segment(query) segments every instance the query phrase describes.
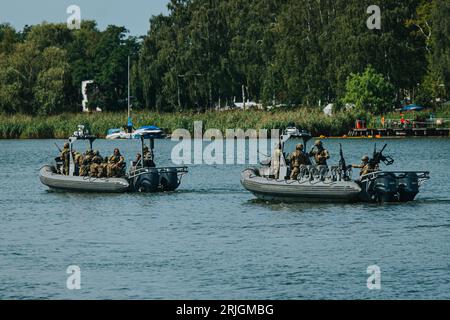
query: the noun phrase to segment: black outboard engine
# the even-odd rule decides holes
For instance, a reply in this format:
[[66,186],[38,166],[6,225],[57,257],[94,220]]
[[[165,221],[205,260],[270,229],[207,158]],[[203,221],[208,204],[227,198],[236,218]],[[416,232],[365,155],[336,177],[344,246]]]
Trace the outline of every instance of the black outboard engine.
[[164,192],[165,191],[173,191],[177,189],[180,183],[179,179],[178,178],[178,172],[176,168],[166,168],[161,172],[160,177],[160,182],[159,182]]
[[405,173],[397,177],[397,184],[399,196],[399,201],[404,202],[413,201],[419,192],[419,179],[417,173]]
[[373,190],[377,201],[382,202],[394,202],[397,195],[397,185],[396,176],[391,173],[381,173],[377,175],[377,176],[374,182]]
[[157,169],[149,168],[148,168],[146,173],[141,174],[134,178],[133,186],[134,190],[141,192],[153,192],[157,191],[159,184],[160,177]]

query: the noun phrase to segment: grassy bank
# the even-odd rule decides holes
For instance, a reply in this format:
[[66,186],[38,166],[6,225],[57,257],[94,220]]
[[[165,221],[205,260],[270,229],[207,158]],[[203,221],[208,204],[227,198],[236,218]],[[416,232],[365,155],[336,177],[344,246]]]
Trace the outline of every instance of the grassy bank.
[[[237,111],[194,113],[161,113],[139,112],[134,114],[134,125],[138,127],[144,125],[157,125],[163,128],[169,133],[178,128],[189,129],[192,133],[194,121],[202,121],[204,129],[214,128],[222,130],[239,128],[244,129],[272,129],[285,127],[292,122],[296,123],[299,127],[309,130],[315,135],[335,136],[345,134],[353,126],[357,116],[347,113],[339,113],[331,117],[324,116],[319,110],[305,109],[286,111]],[[108,129],[123,126],[126,122],[126,115],[119,113],[108,113],[86,114],[64,114],[46,117],[34,117],[23,115],[0,115],[0,138],[5,139],[66,138],[76,130],[78,124],[86,124],[90,127],[93,134],[104,137]]]
[[[350,129],[354,127],[355,120],[365,118],[369,127],[378,127],[380,122],[380,117],[368,115],[363,116],[350,112],[340,112],[330,117],[326,116],[318,109],[310,109],[302,108],[293,110],[259,111],[237,111],[194,113],[187,112],[183,113],[164,113],[138,112],[134,114],[134,125],[138,127],[144,125],[157,125],[165,129],[168,134],[179,128],[187,129],[192,132],[194,121],[202,121],[204,130],[212,128],[219,129],[223,132],[227,129],[276,129],[285,127],[293,121],[298,127],[311,131],[314,136],[341,136],[347,134]],[[126,115],[122,113],[70,114],[64,114],[46,117],[35,117],[24,115],[12,115],[0,114],[0,139],[21,139],[66,138],[75,131],[78,124],[84,124],[90,127],[93,134],[104,137],[109,128],[115,128],[124,126],[126,122]],[[421,113],[405,113],[405,118],[412,119],[429,117],[430,111]],[[436,118],[450,118],[450,113],[447,109],[434,112]],[[384,116],[388,119],[400,119],[400,113],[394,113]]]

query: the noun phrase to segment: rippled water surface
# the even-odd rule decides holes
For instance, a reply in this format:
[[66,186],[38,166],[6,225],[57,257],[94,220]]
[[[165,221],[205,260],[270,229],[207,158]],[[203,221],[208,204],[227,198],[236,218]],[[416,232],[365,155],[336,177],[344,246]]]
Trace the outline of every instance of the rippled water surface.
[[[411,298],[415,299],[450,298],[450,139],[404,139],[388,141],[388,152],[397,160],[392,169],[419,170],[430,169],[432,176],[415,203],[382,205],[356,204],[343,205],[323,204],[269,204],[257,201],[240,186],[239,177],[244,166],[191,166],[179,190],[175,193],[146,195],[142,194],[98,195],[52,192],[39,183],[38,172],[41,165],[50,162],[57,152],[53,140],[25,141],[0,141],[0,298],[27,299],[222,299],[335,299]],[[349,162],[357,162],[361,155],[373,149],[373,140],[325,140],[337,163],[338,143],[342,142]],[[138,143],[98,141],[96,146],[106,156],[117,144],[129,160],[137,151]],[[66,290],[66,267],[77,264],[81,269],[81,291]],[[382,269],[382,288],[378,291],[367,290],[367,267],[375,264]],[[158,141],[157,148],[159,165],[168,164],[173,143],[169,141]]]

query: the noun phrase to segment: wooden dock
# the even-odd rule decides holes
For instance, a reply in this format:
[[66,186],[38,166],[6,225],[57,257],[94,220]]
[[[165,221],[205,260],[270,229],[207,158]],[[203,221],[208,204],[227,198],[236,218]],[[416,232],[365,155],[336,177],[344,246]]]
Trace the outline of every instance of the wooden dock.
[[357,129],[352,129],[348,134],[349,137],[366,137],[370,136],[375,137],[375,136],[388,137],[448,137],[450,134],[450,128],[410,128],[387,128],[373,129],[369,128]]

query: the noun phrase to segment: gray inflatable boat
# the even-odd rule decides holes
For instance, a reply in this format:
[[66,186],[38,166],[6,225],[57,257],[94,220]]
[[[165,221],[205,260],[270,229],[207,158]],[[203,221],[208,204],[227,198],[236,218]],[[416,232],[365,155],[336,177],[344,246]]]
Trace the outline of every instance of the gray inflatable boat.
[[361,187],[353,181],[333,181],[330,179],[321,180],[319,176],[312,179],[308,178],[302,178],[298,180],[281,180],[273,178],[269,176],[261,176],[258,168],[250,168],[243,171],[241,175],[241,182],[244,187],[260,199],[268,201],[297,202],[357,202],[361,191]]
[[68,176],[58,174],[54,166],[46,165],[40,169],[39,177],[42,183],[52,189],[56,189],[69,191],[107,193],[117,193],[128,192],[130,185],[126,178],[94,178],[90,177]]
[[160,137],[146,133],[141,135],[141,154],[144,154],[145,143],[144,139],[149,139],[151,157],[142,158],[136,163],[132,161],[129,171],[126,173],[126,164],[123,165],[122,172],[119,177],[109,178],[83,177],[78,174],[80,169],[75,162],[73,152],[73,144],[78,140],[84,140],[88,141],[91,149],[96,137],[88,134],[89,133],[83,126],[79,126],[78,131],[73,136],[69,138],[69,147],[70,153],[68,175],[60,174],[63,170],[63,163],[60,157],[55,159],[55,165],[45,165],[40,169],[39,176],[41,182],[50,188],[58,190],[82,192],[103,193],[144,192],[146,193],[175,191],[180,185],[182,177],[188,172],[186,167],[156,167],[153,160],[154,150],[154,139]]
[[[279,161],[279,167],[275,168],[270,158],[263,162],[259,168],[248,168],[241,173],[241,183],[245,189],[253,193],[257,198],[267,201],[292,202],[404,202],[414,201],[420,190],[420,186],[430,178],[428,171],[382,171],[378,168],[381,162],[390,166],[394,161],[391,157],[383,155],[384,148],[380,151],[375,150],[370,163],[375,170],[354,180],[352,178],[352,167],[346,165],[341,146],[341,158],[338,165],[330,166],[302,165],[297,180],[289,180],[290,167],[286,160],[287,156],[284,152],[284,144],[293,136],[288,133],[281,137],[280,144],[282,151]],[[311,136],[307,131],[298,132],[294,137],[303,139],[304,147]]]

